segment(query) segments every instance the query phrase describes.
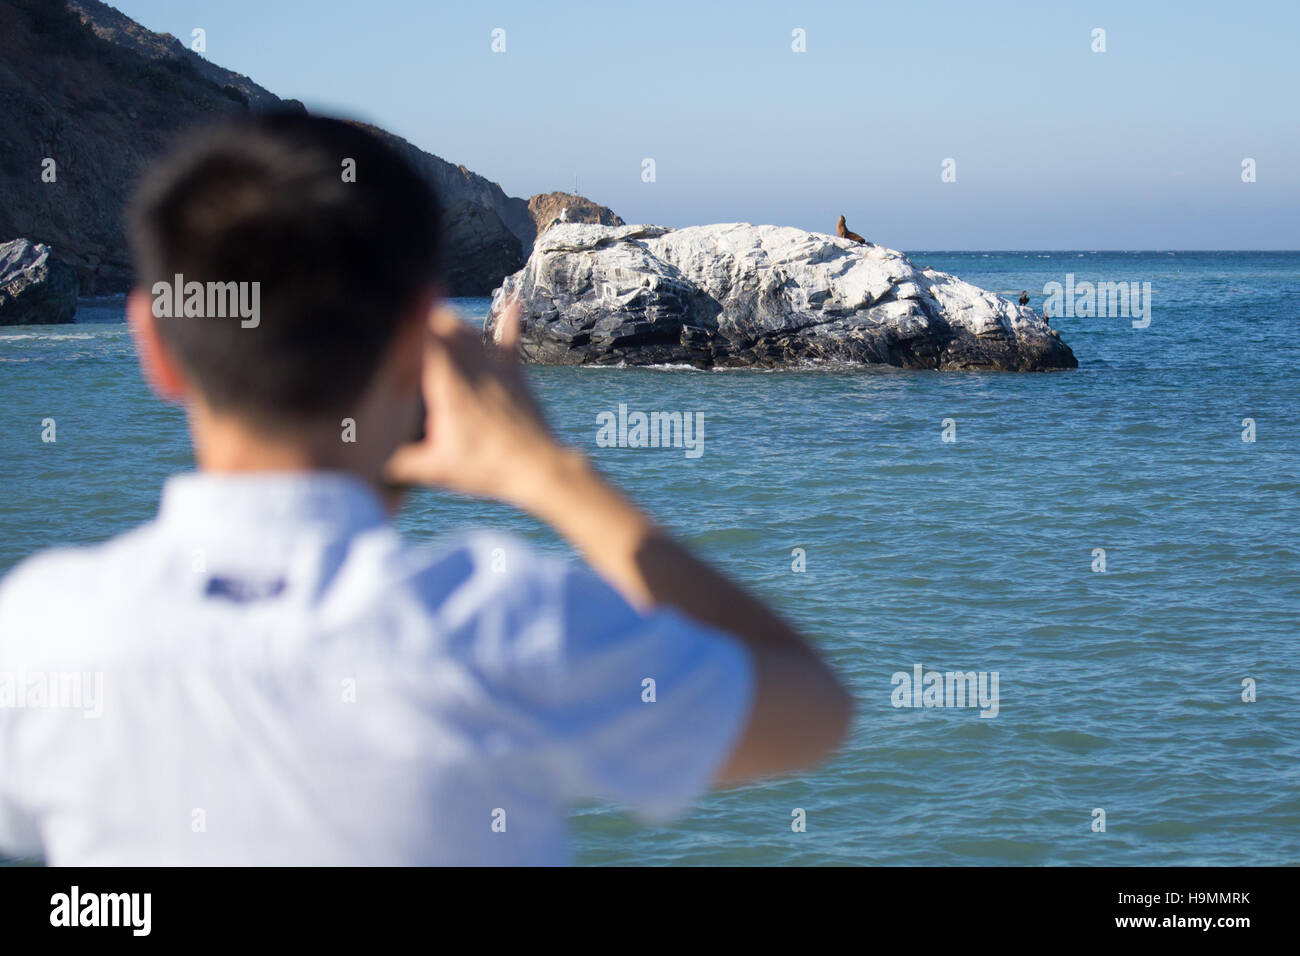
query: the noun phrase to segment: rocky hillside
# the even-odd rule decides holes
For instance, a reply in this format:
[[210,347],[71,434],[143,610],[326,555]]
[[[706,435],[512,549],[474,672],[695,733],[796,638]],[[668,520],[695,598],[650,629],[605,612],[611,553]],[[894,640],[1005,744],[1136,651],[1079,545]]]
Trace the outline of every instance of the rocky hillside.
[[[219,67],[191,50],[177,38],[169,34],[154,33],[100,0],[68,0],[67,5],[97,36],[119,47],[133,51],[152,61],[184,60],[188,62],[197,75],[212,82],[233,99],[242,100],[253,108],[273,108],[282,106],[285,102],[247,77]],[[45,0],[46,5],[57,7],[59,2]]]
[[[282,100],[250,79],[212,64],[171,35],[154,33],[99,0],[0,0],[0,163],[0,242],[21,237],[51,245],[58,259],[74,267],[84,295],[120,292],[129,287],[130,270],[123,232],[123,207],[142,168],[182,130],[197,122],[251,110],[304,109],[298,101]],[[528,200],[507,196],[497,183],[421,150],[397,136],[376,130],[401,149],[432,183],[448,212],[449,276],[452,295],[485,295],[525,262],[538,230]],[[42,180],[47,158],[55,161],[53,183]]]

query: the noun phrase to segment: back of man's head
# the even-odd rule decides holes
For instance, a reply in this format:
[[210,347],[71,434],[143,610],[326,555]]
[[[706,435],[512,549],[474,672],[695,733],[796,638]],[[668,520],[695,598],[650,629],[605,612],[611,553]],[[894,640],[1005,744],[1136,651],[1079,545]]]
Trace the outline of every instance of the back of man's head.
[[[352,123],[298,114],[269,114],[218,124],[192,135],[149,170],[132,203],[129,217],[137,288],[154,296],[159,334],[170,353],[213,410],[234,414],[269,428],[290,428],[344,413],[365,391],[416,297],[435,283],[438,273],[440,213],[431,189],[404,159],[372,133]],[[217,289],[216,302],[232,284],[257,283],[258,316],[246,322],[237,314],[187,314],[157,300],[178,283]]]

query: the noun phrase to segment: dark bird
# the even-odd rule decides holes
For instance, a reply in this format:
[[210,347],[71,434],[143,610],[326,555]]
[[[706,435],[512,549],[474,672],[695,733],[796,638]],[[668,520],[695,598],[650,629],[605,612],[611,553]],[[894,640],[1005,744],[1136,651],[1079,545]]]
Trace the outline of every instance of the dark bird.
[[842,238],[845,238],[858,243],[866,244],[866,240],[861,236],[847,229],[845,217],[841,215],[838,220],[837,225],[837,235]]
[[1029,301],[1029,297],[1026,290],[1022,290],[1022,292],[1018,302],[1020,306],[1024,306],[1028,305]]

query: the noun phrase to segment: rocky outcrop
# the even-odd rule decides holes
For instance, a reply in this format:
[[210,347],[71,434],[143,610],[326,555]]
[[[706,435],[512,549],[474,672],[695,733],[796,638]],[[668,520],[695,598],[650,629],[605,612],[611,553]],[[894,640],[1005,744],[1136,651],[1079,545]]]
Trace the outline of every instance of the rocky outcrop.
[[15,239],[0,244],[0,325],[59,324],[72,322],[75,315],[79,285],[75,271],[68,265],[55,259],[49,246],[26,239]]
[[622,226],[625,222],[611,210],[579,195],[560,192],[536,194],[528,201],[528,209],[538,235],[559,222],[596,224],[611,226]]
[[[281,99],[246,77],[213,64],[171,34],[156,34],[99,0],[0,0],[0,191],[0,236],[28,236],[53,246],[76,271],[86,295],[126,291],[132,278],[123,229],[124,207],[139,173],[185,128],[213,118],[267,109],[304,110],[300,102]],[[405,155],[434,187],[461,241],[447,243],[447,270],[454,278],[449,291],[457,295],[485,294],[522,265],[538,232],[526,200],[509,196],[494,182],[424,151],[393,134],[369,126]],[[519,241],[519,252],[512,257],[502,235],[503,227]],[[476,204],[486,213],[469,217],[460,204]]]
[[445,239],[447,254],[443,277],[456,296],[489,296],[503,276],[517,269],[523,258],[520,240],[501,220],[492,209],[463,199],[446,212]]
[[560,225],[541,234],[524,269],[507,279],[495,297],[483,334],[491,338],[503,302],[516,295],[523,305],[525,359],[547,364],[686,364],[697,367],[778,367],[809,364],[882,364],[921,369],[1049,370],[1077,367],[1073,352],[1035,312],[949,275],[915,266],[903,253],[788,227],[720,224],[674,230],[658,226]]

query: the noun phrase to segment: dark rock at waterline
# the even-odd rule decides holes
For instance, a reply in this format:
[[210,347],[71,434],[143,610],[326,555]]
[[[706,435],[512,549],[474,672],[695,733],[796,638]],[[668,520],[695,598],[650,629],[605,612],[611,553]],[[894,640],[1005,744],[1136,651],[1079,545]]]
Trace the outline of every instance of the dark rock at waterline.
[[517,295],[523,307],[523,354],[526,360],[547,364],[685,364],[697,367],[779,367],[812,364],[882,364],[921,369],[1052,370],[1078,367],[1072,351],[1036,312],[944,273],[916,267],[903,254],[874,244],[860,245],[838,237],[786,227],[719,224],[673,230],[657,226],[560,225],[539,236],[527,264],[498,290],[483,333],[490,338],[504,301]]
[[67,264],[56,259],[48,245],[21,238],[0,243],[0,325],[59,324],[72,322],[76,311],[79,283],[75,270]]

